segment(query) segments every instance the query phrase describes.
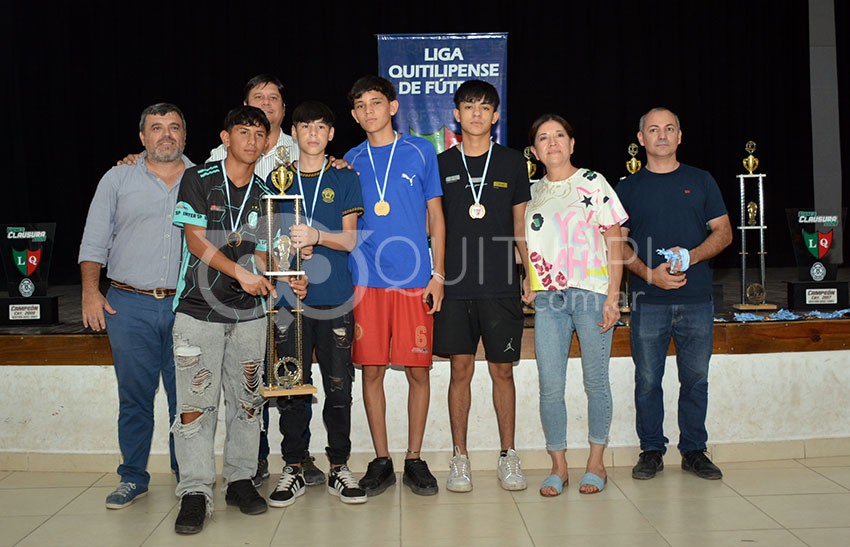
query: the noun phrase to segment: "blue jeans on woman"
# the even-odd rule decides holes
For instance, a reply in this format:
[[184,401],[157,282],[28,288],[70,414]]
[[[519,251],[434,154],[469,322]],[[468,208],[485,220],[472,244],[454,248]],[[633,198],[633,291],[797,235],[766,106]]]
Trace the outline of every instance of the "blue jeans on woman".
[[681,453],[705,450],[707,438],[705,424],[708,400],[708,370],[713,340],[713,302],[664,305],[637,302],[631,313],[631,349],[635,367],[635,388],[636,428],[642,451],[666,452],[667,439],[663,433],[664,407],[662,383],[670,338],[675,342],[677,364],[680,387],[678,402],[678,422],[680,433],[678,448]]
[[565,398],[567,364],[573,332],[577,332],[581,347],[581,358],[583,382],[588,401],[588,441],[594,444],[607,445],[612,417],[612,399],[609,378],[609,365],[613,328],[602,334],[598,324],[602,319],[603,305],[607,295],[576,288],[554,291],[538,291],[535,300],[535,346],[539,380],[540,414],[548,451],[566,450],[567,416]]

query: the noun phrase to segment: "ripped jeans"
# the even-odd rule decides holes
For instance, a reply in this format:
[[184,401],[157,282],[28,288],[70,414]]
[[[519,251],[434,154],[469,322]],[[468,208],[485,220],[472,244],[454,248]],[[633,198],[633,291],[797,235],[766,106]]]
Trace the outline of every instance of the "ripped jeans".
[[[314,348],[321,373],[325,398],[322,414],[327,432],[328,446],[326,452],[329,462],[333,465],[347,464],[351,449],[350,431],[351,425],[352,387],[354,375],[351,352],[354,324],[352,311],[348,311],[331,317],[315,318],[305,313],[303,317],[303,332],[302,359],[305,383],[312,384],[312,356]],[[304,432],[308,429],[311,412],[312,395],[276,398],[280,413],[279,426],[283,437],[281,445],[283,459],[289,463],[300,463],[307,454]],[[277,347],[279,357],[294,356],[295,350],[294,323],[282,326],[279,315]],[[315,309],[332,309],[320,306]]]
[[[175,494],[180,497],[187,493],[202,493],[206,495],[208,508],[212,511],[212,490],[216,477],[214,445],[221,391],[224,390],[226,433],[224,447],[224,462],[222,474],[224,486],[241,479],[250,479],[256,472],[262,406],[264,401],[259,392],[266,345],[266,322],[261,320],[233,323],[218,323],[202,321],[182,313],[176,313],[173,335],[178,416],[173,427],[176,454],[180,470],[180,479]],[[190,413],[201,413],[195,419]]]

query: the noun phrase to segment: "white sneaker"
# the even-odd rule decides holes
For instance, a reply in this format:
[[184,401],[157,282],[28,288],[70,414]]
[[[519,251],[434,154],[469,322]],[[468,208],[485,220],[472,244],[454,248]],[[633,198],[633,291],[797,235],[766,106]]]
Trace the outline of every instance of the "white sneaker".
[[450,462],[450,472],[447,481],[447,490],[454,492],[468,492],[472,490],[471,471],[470,462],[468,456],[460,454],[459,448],[455,446],[454,451],[454,455]]
[[497,467],[498,477],[502,488],[506,490],[513,491],[523,490],[527,488],[527,481],[521,467],[521,461],[516,451],[512,448],[507,451],[506,456],[500,456]]
[[343,503],[350,504],[359,504],[367,502],[367,494],[359,485],[358,481],[354,477],[347,465],[343,465],[335,470],[332,465],[329,471],[327,491],[331,494],[340,498]]
[[283,469],[276,487],[273,493],[269,495],[268,505],[276,508],[287,507],[295,503],[296,499],[304,494],[306,489],[306,485],[300,467],[295,467],[286,465]]

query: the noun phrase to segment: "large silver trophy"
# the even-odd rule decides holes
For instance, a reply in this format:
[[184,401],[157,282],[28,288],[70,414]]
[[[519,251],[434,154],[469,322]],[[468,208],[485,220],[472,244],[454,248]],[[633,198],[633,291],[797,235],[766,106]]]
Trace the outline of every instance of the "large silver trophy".
[[[741,303],[732,307],[741,310],[774,310],[778,307],[774,304],[766,303],[765,279],[766,275],[765,260],[765,241],[764,202],[763,181],[767,175],[754,173],[758,167],[759,161],[753,154],[756,148],[756,143],[752,141],[747,141],[745,148],[749,156],[743,160],[743,165],[749,174],[738,174],[740,190],[740,223],[739,228],[741,235]],[[750,253],[747,246],[748,233],[756,232],[758,239],[758,252],[760,277],[758,281],[747,283],[747,258]],[[747,182],[756,182],[756,196],[747,196],[753,192],[747,192]]]
[[[302,362],[303,348],[303,305],[301,299],[296,296],[293,312],[294,319],[295,355],[279,358],[277,354],[276,337],[276,319],[278,315],[273,295],[269,294],[266,299],[267,337],[266,373],[267,384],[261,390],[261,394],[266,398],[273,397],[313,394],[317,392],[316,386],[303,383],[303,369],[306,364]],[[301,250],[292,248],[290,239],[284,226],[280,226],[280,236],[275,236],[275,217],[276,201],[293,201],[294,224],[301,224],[302,195],[267,195],[262,197],[265,207],[267,246],[266,266],[268,270],[263,274],[272,279],[304,275],[301,262]],[[294,257],[294,270],[290,268]]]

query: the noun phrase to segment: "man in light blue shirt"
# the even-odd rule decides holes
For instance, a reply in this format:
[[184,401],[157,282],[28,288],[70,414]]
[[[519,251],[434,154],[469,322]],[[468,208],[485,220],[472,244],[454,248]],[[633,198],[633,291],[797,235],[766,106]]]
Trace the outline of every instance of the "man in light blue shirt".
[[[169,103],[157,103],[146,108],[141,115],[139,135],[145,151],[134,165],[119,165],[109,170],[100,181],[89,210],[79,254],[82,282],[82,319],[84,326],[96,331],[108,330],[119,394],[118,438],[123,460],[117,470],[121,478],[118,487],[106,499],[106,508],[121,509],[147,493],[150,476],[146,470],[154,426],[154,399],[161,377],[168,399],[169,423],[173,423],[176,412],[175,382],[172,343],[173,310],[172,303],[178,278],[181,253],[180,229],[171,222],[184,169],[194,165],[183,153],[186,140],[186,121],[179,108]],[[104,297],[99,288],[100,272],[105,265],[112,285]],[[171,439],[171,468],[178,472]]]

